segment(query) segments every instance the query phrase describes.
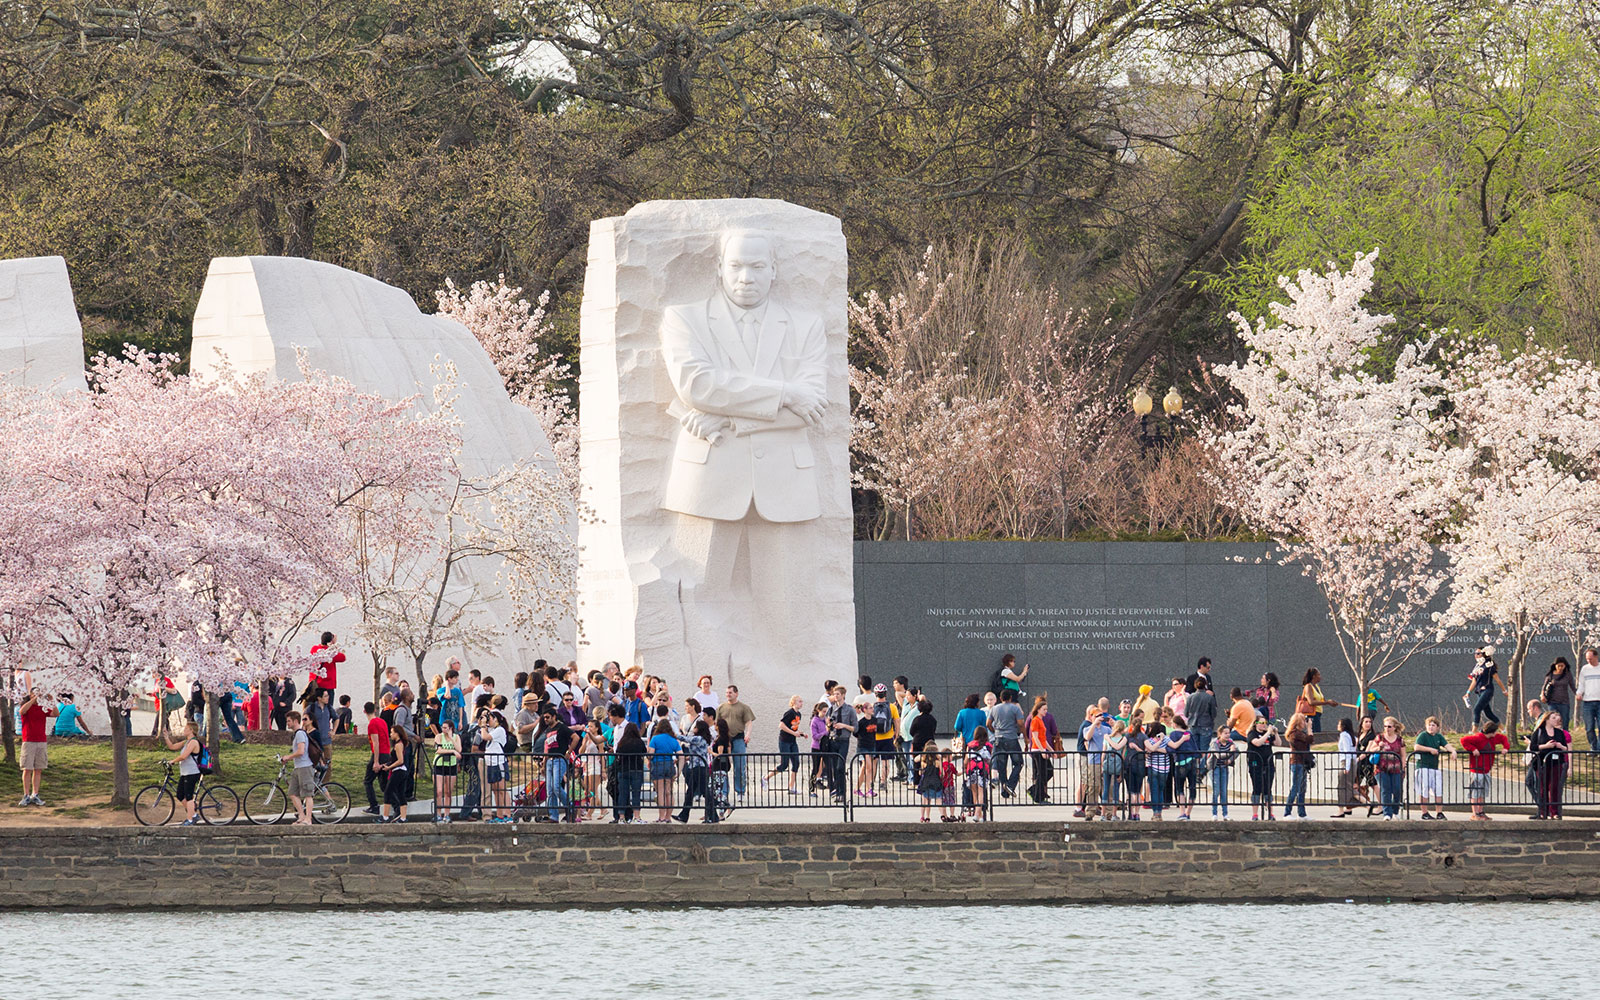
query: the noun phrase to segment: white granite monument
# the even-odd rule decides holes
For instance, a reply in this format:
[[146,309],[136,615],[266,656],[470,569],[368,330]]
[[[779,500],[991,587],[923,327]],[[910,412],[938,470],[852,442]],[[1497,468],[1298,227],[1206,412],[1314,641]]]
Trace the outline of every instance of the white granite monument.
[[580,524],[579,664],[593,667],[613,658],[666,678],[682,696],[700,674],[711,674],[719,694],[731,681],[757,712],[757,746],[771,750],[770,733],[790,694],[817,699],[823,678],[852,679],[856,670],[848,452],[846,249],[839,219],[778,200],[645,202],[620,217],[593,222],[581,324],[581,474],[584,500],[594,516]]
[[60,256],[0,260],[0,377],[21,385],[53,389],[59,392],[86,389],[82,330],[65,261]]
[[[464,439],[459,460],[467,475],[483,475],[517,460],[529,460],[555,473],[553,451],[534,413],[511,400],[489,356],[465,328],[452,319],[423,314],[404,290],[330,264],[299,258],[255,256],[213,259],[196,309],[191,365],[197,373],[213,369],[223,354],[241,374],[267,370],[284,379],[299,379],[295,348],[306,349],[310,366],[348,380],[359,389],[397,400],[420,393],[423,404],[430,404],[436,358],[453,360],[459,375],[459,393],[455,406]],[[442,671],[446,656],[459,655],[467,667],[477,666],[509,690],[513,671],[530,668],[536,657],[563,665],[570,656],[574,625],[562,623],[563,646],[537,649],[508,628],[503,655],[478,658],[459,650],[439,649],[431,660]],[[494,577],[495,566],[480,564],[468,568],[465,583],[487,599],[489,614],[504,626],[510,616]]]

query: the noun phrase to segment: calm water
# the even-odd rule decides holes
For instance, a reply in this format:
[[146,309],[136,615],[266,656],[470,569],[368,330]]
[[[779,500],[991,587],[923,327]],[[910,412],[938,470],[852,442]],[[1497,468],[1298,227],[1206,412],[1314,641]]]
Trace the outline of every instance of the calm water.
[[[1382,989],[1382,996],[1492,996],[1542,980],[1532,995],[1564,992],[1592,976],[1600,906],[1558,902],[1523,904],[1052,907],[1046,906],[761,908],[733,910],[634,910],[501,913],[359,912],[228,914],[0,914],[0,996],[34,1000],[235,995],[249,997],[336,995],[309,987],[316,980],[339,983],[338,995],[387,997],[684,996],[697,1000],[832,997],[1056,997],[1075,983],[1100,982],[1099,995],[1237,999],[1251,994],[1316,996],[1319,978]],[[1296,989],[1258,976],[1297,965],[1308,971]],[[985,967],[1005,968],[1003,989]],[[860,973],[877,985],[863,993]]]

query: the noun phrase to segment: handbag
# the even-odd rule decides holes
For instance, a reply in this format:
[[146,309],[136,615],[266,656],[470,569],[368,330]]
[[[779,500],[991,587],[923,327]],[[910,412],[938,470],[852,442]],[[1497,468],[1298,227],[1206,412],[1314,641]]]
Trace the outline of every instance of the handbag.
[[1303,715],[1309,716],[1314,715],[1316,711],[1316,707],[1310,698],[1303,695],[1296,699],[1296,712]]

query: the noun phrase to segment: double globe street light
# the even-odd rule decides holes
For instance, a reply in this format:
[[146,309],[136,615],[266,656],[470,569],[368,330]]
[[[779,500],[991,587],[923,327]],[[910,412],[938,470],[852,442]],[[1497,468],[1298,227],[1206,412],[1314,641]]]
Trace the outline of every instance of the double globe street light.
[[1165,426],[1159,421],[1152,423],[1150,418],[1155,402],[1142,386],[1133,397],[1131,405],[1140,422],[1139,436],[1142,450],[1147,450],[1153,447],[1158,449],[1166,445],[1173,437],[1171,423],[1183,409],[1183,399],[1174,387],[1169,387],[1169,391],[1162,400],[1162,406],[1167,418]]

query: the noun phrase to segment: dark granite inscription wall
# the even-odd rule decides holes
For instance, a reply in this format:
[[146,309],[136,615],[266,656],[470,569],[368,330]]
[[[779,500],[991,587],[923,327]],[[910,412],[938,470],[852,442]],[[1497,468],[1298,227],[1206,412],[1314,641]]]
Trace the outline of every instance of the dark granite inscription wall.
[[[1159,698],[1174,677],[1191,673],[1200,655],[1210,656],[1223,705],[1229,686],[1254,687],[1264,671],[1276,672],[1291,700],[1308,666],[1321,669],[1327,695],[1354,704],[1356,689],[1320,592],[1295,566],[1277,566],[1265,545],[1212,543],[859,542],[855,558],[858,649],[862,671],[877,680],[904,673],[929,692],[941,722],[948,725],[966,693],[984,691],[1004,651],[1032,667],[1025,690],[1049,693],[1058,722],[1076,724],[1086,703],[1101,696],[1132,697],[1141,683],[1153,684]],[[1377,688],[1388,703],[1416,724],[1429,712],[1442,712],[1447,725],[1463,726],[1471,717],[1460,699],[1482,629],[1465,630],[1420,656]],[[1539,675],[1556,655],[1571,655],[1567,639],[1558,634],[1538,638],[1528,661]],[[1496,692],[1496,711],[1504,716],[1505,698]],[[1429,628],[1426,614],[1416,627]]]

